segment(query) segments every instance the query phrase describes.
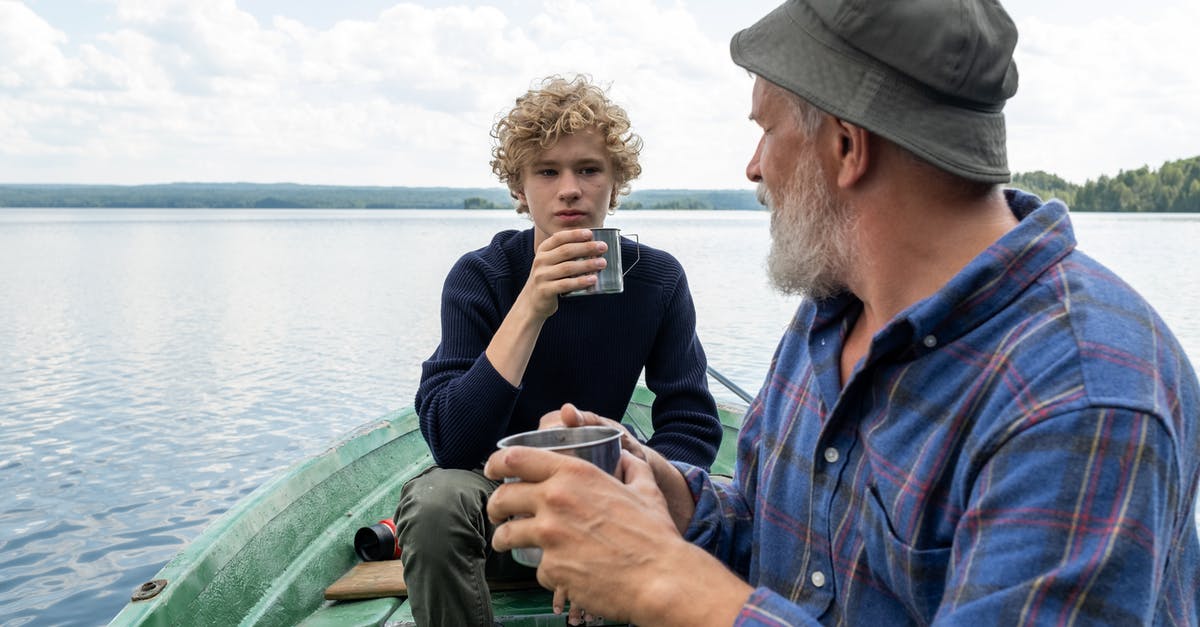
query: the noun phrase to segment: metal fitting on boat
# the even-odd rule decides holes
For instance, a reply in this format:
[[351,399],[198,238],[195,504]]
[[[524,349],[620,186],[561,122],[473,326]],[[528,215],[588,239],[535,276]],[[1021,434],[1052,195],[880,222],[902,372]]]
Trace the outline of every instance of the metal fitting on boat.
[[155,579],[142,584],[136,588],[131,596],[131,600],[135,602],[151,599],[160,593],[167,585],[167,580],[163,579]]

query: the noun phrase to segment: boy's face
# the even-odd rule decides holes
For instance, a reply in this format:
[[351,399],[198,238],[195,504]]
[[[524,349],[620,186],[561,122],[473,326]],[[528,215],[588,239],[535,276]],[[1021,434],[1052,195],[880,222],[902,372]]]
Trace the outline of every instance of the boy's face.
[[522,171],[522,189],[516,193],[518,198],[526,203],[535,228],[535,248],[551,235],[562,230],[603,226],[610,204],[616,192],[611,163],[601,135],[592,130],[562,136],[558,141],[536,157]]

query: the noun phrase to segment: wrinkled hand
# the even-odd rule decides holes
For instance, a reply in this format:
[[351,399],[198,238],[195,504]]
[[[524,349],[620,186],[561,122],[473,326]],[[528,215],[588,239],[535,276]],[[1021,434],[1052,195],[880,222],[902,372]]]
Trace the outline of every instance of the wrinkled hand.
[[558,295],[594,285],[598,279],[596,273],[606,267],[606,262],[601,256],[607,249],[607,243],[594,241],[590,229],[573,229],[555,233],[545,240],[536,250],[529,277],[514,306],[529,306],[534,313],[542,318],[548,318],[558,310]]
[[[564,599],[587,610],[588,614],[627,621],[631,611],[627,604],[648,584],[673,573],[670,545],[690,547],[677,530],[648,464],[624,451],[618,468],[624,483],[586,461],[552,452],[528,447],[511,447],[493,453],[484,470],[489,478],[519,477],[522,481],[502,484],[488,500],[488,518],[499,525],[492,539],[495,550],[509,550],[515,547],[540,546],[544,551],[537,575],[540,585],[555,591],[555,608],[561,608]],[[517,514],[529,517],[508,520]]]

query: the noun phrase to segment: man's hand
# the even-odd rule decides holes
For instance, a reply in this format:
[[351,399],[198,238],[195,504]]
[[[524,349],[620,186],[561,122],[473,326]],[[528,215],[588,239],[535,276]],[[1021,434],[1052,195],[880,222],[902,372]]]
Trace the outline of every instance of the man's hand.
[[642,460],[647,462],[648,451],[653,452],[636,439],[625,426],[616,421],[591,412],[578,409],[572,403],[567,403],[560,409],[545,414],[539,421],[539,429],[566,427],[597,426],[606,426],[618,429],[622,432],[621,441],[622,448]]
[[[538,546],[544,550],[537,577],[541,585],[555,591],[554,606],[560,610],[566,600],[592,615],[649,624],[682,624],[730,624],[752,589],[708,555],[682,538],[648,464],[625,451],[617,471],[623,482],[586,461],[549,451],[524,447],[509,447],[492,454],[484,473],[495,480],[516,476],[522,481],[502,484],[488,500],[488,516],[499,524],[492,541],[495,550],[509,550],[515,547]],[[696,585],[711,582],[722,586],[720,595],[698,595]],[[699,596],[725,605],[720,608],[696,601]]]
[[[664,457],[656,451],[637,440],[621,423],[598,415],[592,412],[580,410],[568,402],[559,410],[547,413],[540,420],[539,429],[586,426],[591,425],[609,426],[620,429],[622,448],[649,465],[659,489],[664,496],[670,513],[680,534],[685,531],[694,512],[694,504],[691,494],[681,473]],[[620,466],[616,475],[618,479],[624,479]]]

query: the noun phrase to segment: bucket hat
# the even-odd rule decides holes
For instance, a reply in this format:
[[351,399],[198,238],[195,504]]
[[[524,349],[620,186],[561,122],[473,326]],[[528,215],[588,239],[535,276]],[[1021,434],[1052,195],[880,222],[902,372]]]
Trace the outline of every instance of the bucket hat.
[[1003,104],[1017,91],[1018,75],[1012,55],[1018,37],[1015,24],[998,2],[986,0],[789,0],[751,26],[735,34],[730,42],[732,60],[743,68],[802,97],[816,107],[895,142],[938,167],[968,179],[988,183],[1009,182]]

